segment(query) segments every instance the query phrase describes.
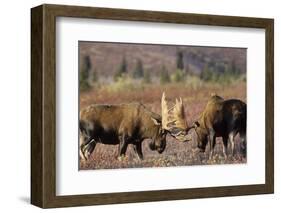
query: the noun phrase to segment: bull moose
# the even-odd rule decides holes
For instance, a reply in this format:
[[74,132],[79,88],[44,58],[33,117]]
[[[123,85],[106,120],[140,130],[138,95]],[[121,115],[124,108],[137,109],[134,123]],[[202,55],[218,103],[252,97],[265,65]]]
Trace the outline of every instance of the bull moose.
[[[246,154],[246,114],[247,108],[245,103],[240,100],[235,99],[231,99],[225,100],[221,97],[216,95],[217,94],[212,94],[198,120],[190,127],[185,126],[185,131],[187,132],[192,129],[194,129],[196,133],[197,137],[197,146],[201,152],[205,152],[206,146],[209,139],[210,145],[210,151],[209,158],[212,159],[213,152],[216,142],[216,137],[222,137],[223,141],[223,154],[226,160],[227,156],[227,150],[228,142],[230,142],[231,148],[231,156],[233,156],[234,148],[234,137],[239,133],[241,140],[241,151],[245,158]],[[183,114],[181,118],[183,121]]]
[[97,143],[116,145],[119,145],[119,157],[125,156],[128,144],[133,144],[134,149],[139,159],[143,159],[142,146],[142,142],[146,139],[151,139],[149,146],[151,150],[157,150],[160,154],[165,150],[166,144],[166,136],[169,132],[173,137],[173,134],[169,126],[171,122],[168,118],[168,112],[169,112],[165,98],[165,94],[163,93],[161,101],[161,116],[149,110],[141,103],[137,103],[114,105],[91,105],[80,111],[80,119],[79,123],[80,135],[80,157],[85,160],[87,160],[92,152],[93,152]]

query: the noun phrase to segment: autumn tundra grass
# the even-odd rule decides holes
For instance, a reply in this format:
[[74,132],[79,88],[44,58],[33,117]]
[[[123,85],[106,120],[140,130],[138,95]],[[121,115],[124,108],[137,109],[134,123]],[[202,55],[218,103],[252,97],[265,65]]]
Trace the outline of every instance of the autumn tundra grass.
[[[185,108],[186,119],[188,124],[190,124],[197,119],[204,108],[211,94],[214,93],[226,99],[235,98],[246,102],[246,82],[242,81],[229,82],[220,84],[212,83],[204,83],[196,82],[191,82],[187,83],[169,83],[164,85],[156,84],[145,84],[137,82],[125,82],[106,85],[98,85],[87,91],[80,93],[80,109],[92,104],[114,104],[140,102],[147,106],[152,111],[161,114],[161,104],[160,104],[162,92],[166,93],[168,102],[174,102],[176,98],[182,97]],[[80,161],[80,170],[95,169],[131,168],[152,167],[183,166],[191,165],[222,164],[245,163],[246,159],[242,157],[239,152],[240,141],[239,137],[235,137],[235,144],[234,157],[229,157],[225,160],[222,151],[223,144],[221,138],[217,139],[215,148],[213,158],[209,160],[208,153],[209,149],[208,145],[205,153],[199,153],[194,151],[196,144],[196,138],[195,133],[191,130],[191,134],[193,138],[192,142],[184,143],[177,141],[170,136],[167,136],[167,145],[165,151],[161,154],[151,150],[148,146],[148,141],[144,141],[143,147],[144,160],[139,160],[130,144],[126,153],[126,157],[118,161],[118,145],[112,145],[97,144],[96,148],[87,161]]]

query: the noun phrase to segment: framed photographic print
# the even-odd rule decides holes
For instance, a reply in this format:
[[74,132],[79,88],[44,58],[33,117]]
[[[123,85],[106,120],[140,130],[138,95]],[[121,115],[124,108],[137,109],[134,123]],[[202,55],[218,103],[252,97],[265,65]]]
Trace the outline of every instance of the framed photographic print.
[[274,19],[192,14],[56,5],[42,5],[31,9],[31,110],[32,114],[31,167],[31,203],[42,208],[154,201],[274,193],[274,52]]

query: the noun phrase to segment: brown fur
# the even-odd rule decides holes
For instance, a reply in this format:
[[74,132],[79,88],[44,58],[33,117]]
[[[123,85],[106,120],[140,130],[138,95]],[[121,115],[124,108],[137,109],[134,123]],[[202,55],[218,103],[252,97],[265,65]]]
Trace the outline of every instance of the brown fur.
[[243,152],[245,156],[246,152],[246,104],[240,100],[232,99],[226,100],[216,95],[212,95],[203,111],[200,116],[197,122],[194,123],[195,133],[196,131],[197,137],[198,147],[201,151],[205,151],[206,146],[209,138],[210,144],[210,157],[211,159],[216,140],[216,137],[222,137],[224,145],[224,155],[226,158],[226,151],[229,140],[231,143],[231,153],[233,156],[234,142],[234,138],[237,133],[239,133],[242,140]]
[[144,139],[152,139],[150,146],[152,150],[158,150],[159,154],[164,151],[166,143],[165,138],[166,132],[161,130],[161,116],[148,110],[144,105],[137,103],[132,104],[110,105],[91,105],[84,109],[80,113],[80,156],[86,158],[93,152],[94,148],[97,143],[110,144],[119,144],[119,156],[125,155],[128,144],[133,144],[134,148],[140,159],[143,159],[141,147],[141,144]]

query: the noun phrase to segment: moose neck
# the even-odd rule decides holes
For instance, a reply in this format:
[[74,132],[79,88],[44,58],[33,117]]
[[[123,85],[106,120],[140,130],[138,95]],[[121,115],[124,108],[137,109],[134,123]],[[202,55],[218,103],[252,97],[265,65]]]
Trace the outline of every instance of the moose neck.
[[152,112],[146,108],[146,107],[142,105],[141,115],[140,115],[142,122],[141,128],[142,130],[142,134],[144,138],[149,138],[154,140],[159,134],[161,126],[162,125],[156,125],[153,121],[153,119],[155,119],[159,121],[161,121],[161,116],[153,112]]
[[199,133],[201,134],[208,135],[208,129],[206,125],[206,123],[203,116],[199,119],[198,124],[199,122],[199,127],[197,127],[197,131],[201,132]]
[[144,134],[146,138],[150,138],[154,140],[156,139],[159,134],[160,130],[161,127],[159,126],[155,126],[157,125],[153,124],[150,126],[146,127],[146,129],[144,133]]

